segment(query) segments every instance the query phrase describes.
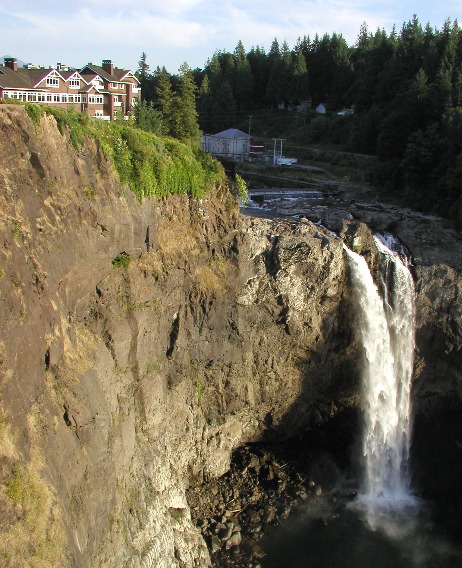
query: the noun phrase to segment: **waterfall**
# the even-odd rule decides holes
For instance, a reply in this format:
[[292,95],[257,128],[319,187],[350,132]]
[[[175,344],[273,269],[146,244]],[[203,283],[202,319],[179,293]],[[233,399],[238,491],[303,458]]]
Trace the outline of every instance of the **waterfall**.
[[398,255],[393,253],[379,238],[374,237],[380,255],[381,293],[375,283],[364,258],[345,247],[348,256],[357,306],[359,331],[363,346],[363,399],[364,429],[362,446],[365,465],[362,500],[371,515],[380,510],[400,508],[404,503],[411,503],[408,465],[410,434],[410,390],[413,362],[415,317],[413,280],[411,274]]

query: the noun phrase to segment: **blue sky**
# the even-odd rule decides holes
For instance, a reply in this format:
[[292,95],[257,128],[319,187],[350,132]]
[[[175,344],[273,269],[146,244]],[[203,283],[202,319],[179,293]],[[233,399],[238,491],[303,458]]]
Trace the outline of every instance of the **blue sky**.
[[102,59],[112,59],[116,66],[136,70],[142,51],[146,52],[151,71],[158,66],[165,66],[169,72],[176,73],[181,63],[186,62],[193,68],[202,68],[216,49],[232,51],[241,39],[247,51],[258,44],[268,51],[275,36],[281,44],[285,39],[292,48],[300,36],[340,32],[352,46],[364,21],[372,32],[379,27],[389,31],[396,25],[397,30],[416,13],[422,24],[430,23],[433,27],[441,28],[446,19],[457,20],[462,26],[462,0],[429,1],[391,0],[177,0],[83,0],[68,3],[61,0],[16,0],[0,3],[0,17],[2,24],[0,55],[11,55],[26,62],[50,66],[60,62],[78,68],[89,62],[100,64]]

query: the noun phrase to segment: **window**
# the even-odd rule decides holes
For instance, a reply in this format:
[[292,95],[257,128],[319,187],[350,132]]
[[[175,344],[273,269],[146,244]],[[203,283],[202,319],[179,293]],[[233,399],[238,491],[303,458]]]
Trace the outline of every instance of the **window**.
[[68,84],[69,82],[69,87],[73,89],[80,88],[80,80],[76,78],[70,78]]
[[40,102],[45,102],[45,94],[41,93],[40,93],[38,94],[37,95],[37,101]]
[[46,100],[47,102],[51,102],[52,100],[52,96],[51,94],[47,94],[46,96]]
[[88,99],[89,104],[103,104],[103,96],[101,95],[90,95],[89,94]]
[[49,87],[58,87],[59,85],[59,79],[56,77],[47,77],[46,82],[46,86]]
[[99,109],[95,109],[94,114],[94,116],[103,116],[103,110]]
[[113,82],[111,84],[111,88],[116,89],[118,88],[118,84]]
[[62,103],[66,103],[68,102],[68,98],[67,94],[62,94],[61,97],[61,101]]

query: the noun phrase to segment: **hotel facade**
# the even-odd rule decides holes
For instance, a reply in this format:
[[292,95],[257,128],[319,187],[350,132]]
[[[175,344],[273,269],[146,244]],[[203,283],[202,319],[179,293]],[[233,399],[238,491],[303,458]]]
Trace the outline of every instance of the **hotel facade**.
[[131,71],[117,68],[113,64],[111,60],[103,60],[101,66],[89,63],[79,70],[70,68],[58,63],[55,68],[37,68],[30,65],[19,67],[16,58],[5,58],[4,65],[0,67],[0,100],[16,100],[46,104],[66,109],[73,108],[90,116],[106,120],[112,120],[118,114],[127,118],[141,97],[140,83],[137,78]]

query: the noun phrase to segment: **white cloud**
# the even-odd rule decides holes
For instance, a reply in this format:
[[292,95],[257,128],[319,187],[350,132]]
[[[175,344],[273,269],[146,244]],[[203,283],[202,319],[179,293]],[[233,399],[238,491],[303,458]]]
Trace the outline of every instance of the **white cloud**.
[[53,63],[58,59],[77,66],[88,60],[98,61],[102,57],[112,57],[118,64],[131,67],[135,66],[142,51],[157,62],[152,66],[165,65],[173,73],[185,59],[193,67],[203,65],[216,49],[233,50],[239,39],[243,42],[246,49],[259,45],[268,50],[275,36],[281,44],[285,39],[292,48],[300,36],[340,32],[349,43],[353,44],[364,20],[372,32],[382,27],[389,31],[394,23],[398,28],[416,12],[424,25],[429,19],[433,25],[440,26],[448,16],[454,19],[456,14],[444,12],[461,10],[461,0],[423,6],[416,0],[286,0],[221,0],[131,0],[82,0],[77,4],[53,0],[34,2],[30,0],[16,0],[0,9],[3,24],[2,43],[5,52],[40,62]]

